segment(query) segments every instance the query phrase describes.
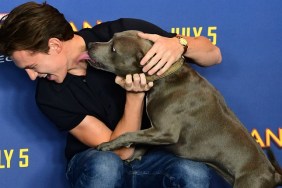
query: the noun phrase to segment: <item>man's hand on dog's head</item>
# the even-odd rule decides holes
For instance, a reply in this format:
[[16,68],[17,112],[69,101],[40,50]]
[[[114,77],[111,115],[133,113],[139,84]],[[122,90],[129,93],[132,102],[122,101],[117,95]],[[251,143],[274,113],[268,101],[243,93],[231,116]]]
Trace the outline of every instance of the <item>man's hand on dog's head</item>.
[[141,32],[137,34],[142,38],[152,41],[154,44],[152,47],[146,54],[143,58],[140,63],[143,67],[143,72],[148,72],[149,75],[152,75],[156,73],[159,75],[163,74],[164,72],[170,68],[170,66],[180,58],[183,52],[183,48],[179,43],[178,39],[174,37],[172,38],[163,37],[159,35],[155,34],[149,34]]

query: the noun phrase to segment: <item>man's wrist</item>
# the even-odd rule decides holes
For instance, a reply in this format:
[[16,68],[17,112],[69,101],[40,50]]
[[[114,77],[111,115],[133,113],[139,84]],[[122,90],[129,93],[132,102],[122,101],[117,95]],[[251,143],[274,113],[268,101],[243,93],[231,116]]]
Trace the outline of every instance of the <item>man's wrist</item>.
[[186,39],[181,36],[177,35],[176,37],[179,41],[179,42],[183,47],[184,50],[183,51],[182,55],[184,55],[187,51],[188,47],[188,43]]
[[126,91],[126,93],[127,97],[131,99],[136,99],[134,100],[138,99],[143,100],[144,96],[145,96],[145,92],[143,91],[136,92],[134,91]]

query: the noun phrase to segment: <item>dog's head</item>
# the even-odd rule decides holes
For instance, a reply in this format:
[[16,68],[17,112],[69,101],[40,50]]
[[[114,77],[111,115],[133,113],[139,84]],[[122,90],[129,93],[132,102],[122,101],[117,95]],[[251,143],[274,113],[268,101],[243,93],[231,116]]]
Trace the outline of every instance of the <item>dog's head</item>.
[[126,31],[114,34],[113,38],[107,42],[102,42],[90,43],[88,47],[89,47],[88,51],[91,61],[89,61],[92,66],[99,69],[113,73],[120,76],[124,76],[127,74],[142,73],[142,67],[140,64],[141,59],[143,58],[146,53],[152,46],[152,42],[141,38],[137,35],[138,31],[130,30],[131,31]]

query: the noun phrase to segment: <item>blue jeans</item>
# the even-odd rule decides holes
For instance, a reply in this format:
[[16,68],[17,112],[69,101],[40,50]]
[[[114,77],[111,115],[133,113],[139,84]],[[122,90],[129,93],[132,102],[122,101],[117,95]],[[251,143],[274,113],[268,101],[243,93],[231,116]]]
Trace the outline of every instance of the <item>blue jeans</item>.
[[152,150],[142,157],[142,160],[135,160],[129,163],[121,160],[117,155],[112,152],[104,152],[93,149],[88,149],[86,151],[76,154],[68,164],[67,173],[67,178],[73,188],[118,188],[122,187],[129,188],[137,188],[154,187],[159,188],[163,187],[204,188],[209,187],[210,177],[209,169],[205,164],[196,162],[181,158],[162,150]]

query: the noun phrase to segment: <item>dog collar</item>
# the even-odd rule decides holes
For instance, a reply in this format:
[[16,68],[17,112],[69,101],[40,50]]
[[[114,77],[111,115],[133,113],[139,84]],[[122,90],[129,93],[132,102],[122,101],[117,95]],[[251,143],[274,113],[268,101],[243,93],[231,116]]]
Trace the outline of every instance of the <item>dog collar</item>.
[[183,56],[178,60],[176,61],[178,62],[176,62],[165,72],[161,75],[160,76],[156,75],[149,75],[151,76],[147,75],[146,78],[147,82],[151,82],[165,77],[170,75],[174,73],[181,68],[184,62],[185,58]]

